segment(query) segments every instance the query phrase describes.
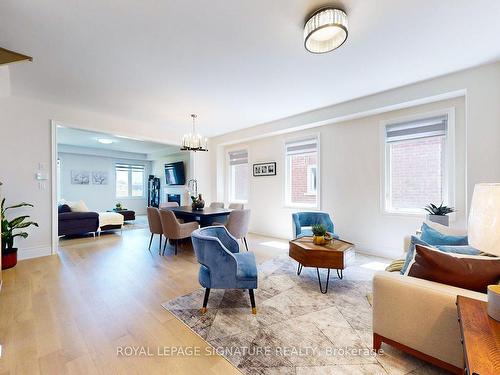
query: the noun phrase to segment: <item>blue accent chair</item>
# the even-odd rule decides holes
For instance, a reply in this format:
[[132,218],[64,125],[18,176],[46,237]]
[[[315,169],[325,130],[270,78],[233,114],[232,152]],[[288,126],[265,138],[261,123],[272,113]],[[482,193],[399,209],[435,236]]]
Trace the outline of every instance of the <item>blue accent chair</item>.
[[199,277],[199,283],[206,289],[201,313],[207,312],[207,305],[210,292],[211,289],[248,289],[252,308],[252,314],[256,313],[254,294],[253,290],[257,288],[257,267],[254,253],[250,252],[240,253],[238,242],[228,231],[224,226],[212,226],[200,228],[192,233],[192,238],[193,246],[197,259],[200,264]]
[[306,236],[313,236],[311,227],[314,225],[321,224],[325,226],[328,232],[332,234],[333,237],[338,239],[340,237],[334,233],[334,225],[328,213],[322,212],[300,212],[292,214],[294,237],[295,238]]

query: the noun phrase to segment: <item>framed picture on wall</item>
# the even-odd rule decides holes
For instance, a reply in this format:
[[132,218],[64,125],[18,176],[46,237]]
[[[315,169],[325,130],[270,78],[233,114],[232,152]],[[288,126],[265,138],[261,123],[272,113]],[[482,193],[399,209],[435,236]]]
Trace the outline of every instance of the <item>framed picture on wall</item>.
[[253,176],[257,177],[264,176],[275,176],[276,174],[276,162],[268,162],[266,163],[259,163],[253,164]]
[[90,183],[90,173],[89,171],[79,170],[72,170],[71,173],[71,184],[82,185],[89,185]]
[[108,183],[108,172],[106,171],[93,171],[92,174],[92,184],[97,185],[107,185]]

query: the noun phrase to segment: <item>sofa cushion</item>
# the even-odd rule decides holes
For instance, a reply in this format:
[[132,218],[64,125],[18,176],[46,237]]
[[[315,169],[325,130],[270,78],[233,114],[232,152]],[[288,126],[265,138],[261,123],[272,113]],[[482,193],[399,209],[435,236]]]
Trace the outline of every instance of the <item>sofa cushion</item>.
[[442,233],[435,229],[430,227],[429,225],[424,222],[421,228],[422,235],[421,233],[420,239],[428,244],[433,245],[468,245],[468,240],[467,236],[459,236],[449,235]]
[[89,210],[84,201],[82,200],[81,200],[77,202],[72,202],[68,203],[70,207],[72,212],[89,212]]
[[449,253],[445,253],[439,250],[417,244],[414,256],[407,269],[406,275],[475,291],[483,293],[486,293],[488,285],[497,284],[500,279],[500,257],[494,257],[474,256]]
[[58,211],[59,215],[60,213],[64,213],[71,212],[71,208],[66,204],[60,204],[58,207]]
[[459,254],[470,255],[480,255],[481,251],[469,245],[458,246],[440,245],[436,245],[435,247],[442,252]]
[[414,257],[415,247],[417,244],[426,246],[430,246],[429,244],[424,241],[422,241],[419,237],[415,236],[412,235],[410,239],[410,244],[407,253],[406,259],[403,266],[400,271],[401,274],[405,274],[406,271],[410,263],[413,259]]

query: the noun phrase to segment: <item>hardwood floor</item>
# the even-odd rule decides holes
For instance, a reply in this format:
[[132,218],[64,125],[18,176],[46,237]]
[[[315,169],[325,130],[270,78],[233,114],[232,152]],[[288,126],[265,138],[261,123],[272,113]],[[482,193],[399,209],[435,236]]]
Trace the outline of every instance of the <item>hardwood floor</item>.
[[[139,229],[103,235],[99,238],[86,238],[61,241],[58,255],[19,262],[15,268],[3,272],[4,284],[0,297],[0,342],[2,346],[2,356],[0,360],[0,374],[113,374],[117,373],[136,374],[239,374],[238,370],[220,356],[159,356],[156,349],[167,347],[199,347],[204,351],[207,344],[162,307],[161,303],[199,288],[197,273],[199,267],[189,244],[181,245],[178,256],[173,256],[173,249],[164,257],[158,256],[158,237],[154,240],[150,254],[147,249],[150,231]],[[287,251],[287,242],[249,235],[249,248],[255,252],[259,263]],[[119,346],[132,346],[150,349],[152,356],[117,356]]]

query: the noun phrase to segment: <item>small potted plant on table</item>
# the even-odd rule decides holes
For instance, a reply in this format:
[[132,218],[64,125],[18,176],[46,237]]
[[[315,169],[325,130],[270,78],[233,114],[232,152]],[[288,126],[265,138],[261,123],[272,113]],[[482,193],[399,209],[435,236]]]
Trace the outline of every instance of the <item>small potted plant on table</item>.
[[325,226],[321,224],[317,224],[312,226],[313,238],[313,243],[317,245],[323,245],[328,241],[325,237],[326,233],[327,235],[327,230]]
[[435,222],[449,227],[449,219],[448,214],[455,212],[454,208],[445,206],[441,202],[441,206],[437,206],[431,203],[424,208],[428,213],[427,217],[429,221]]
[[6,218],[5,214],[7,210],[23,207],[33,207],[33,205],[25,202],[16,205],[5,207],[5,197],[1,203],[1,231],[2,253],[2,269],[7,269],[13,267],[17,264],[17,255],[18,249],[14,247],[14,241],[16,237],[28,238],[28,233],[23,231],[18,231],[27,228],[32,225],[38,227],[38,223],[31,221],[25,221],[30,217],[27,215],[20,216],[10,220]]

